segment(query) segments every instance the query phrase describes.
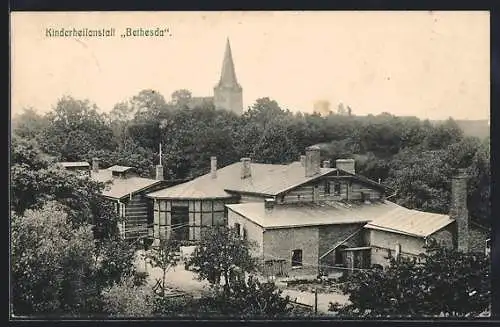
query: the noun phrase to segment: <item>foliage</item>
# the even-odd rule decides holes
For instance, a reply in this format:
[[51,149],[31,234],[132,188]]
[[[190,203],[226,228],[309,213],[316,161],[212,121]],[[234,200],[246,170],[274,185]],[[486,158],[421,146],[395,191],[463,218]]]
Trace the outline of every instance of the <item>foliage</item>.
[[198,274],[199,278],[208,280],[214,286],[219,286],[222,279],[224,282],[224,291],[229,293],[233,282],[243,274],[255,271],[256,267],[256,260],[251,255],[251,250],[255,245],[250,241],[243,239],[237,234],[235,230],[224,226],[218,228],[214,228],[207,233],[199,246],[197,246],[191,258],[187,263],[187,267]]
[[162,276],[160,288],[160,295],[162,298],[165,294],[166,284],[166,274],[169,269],[176,266],[179,260],[178,251],[179,253],[179,245],[175,241],[171,240],[162,240],[157,247],[152,247],[146,255],[146,259],[152,267],[160,268],[162,272]]
[[48,201],[57,201],[65,206],[68,217],[75,226],[84,223],[96,224],[100,222],[116,221],[114,209],[99,195],[104,185],[86,177],[77,176],[55,165],[42,155],[34,142],[14,137],[12,141],[11,168],[11,209],[18,214],[22,214],[27,209],[34,209],[39,208]]
[[107,124],[104,116],[98,112],[98,108],[87,100],[84,101],[65,96],[58,101],[56,106],[53,111],[47,114],[48,125],[40,139],[40,143],[43,150],[50,154],[57,155],[61,161],[77,161],[90,150],[103,149],[112,150],[115,145],[113,141],[113,133],[111,129]]
[[73,229],[67,222],[67,215],[58,203],[48,203],[39,210],[27,210],[23,216],[14,215],[12,219],[11,238],[11,257],[13,306],[14,314],[20,315],[33,314],[42,315],[50,313],[76,315],[94,312],[98,301],[98,293],[94,283],[93,272],[93,263],[94,243],[90,226],[86,225]]
[[341,286],[344,294],[349,294],[350,304],[343,306],[332,304],[330,310],[342,316],[375,317],[398,317],[437,316],[441,315],[459,317],[465,317],[476,316],[485,311],[489,310],[490,300],[490,262],[488,257],[481,253],[464,253],[451,249],[433,246],[418,260],[414,258],[402,258],[398,261],[393,259],[389,267],[383,270],[376,269],[356,272],[350,277],[348,282]]
[[47,118],[39,114],[38,114],[34,108],[24,108],[22,113],[16,115],[12,117],[11,126],[13,134],[22,137],[26,139],[37,139],[45,129],[48,124]]
[[232,285],[229,292],[222,291],[217,287],[214,299],[214,305],[218,308],[218,312],[225,315],[241,317],[242,318],[273,318],[282,317],[291,312],[290,299],[288,296],[282,297],[282,291],[278,289],[274,283],[270,282],[261,283],[258,279],[250,275],[248,278],[236,279]]
[[103,299],[103,311],[111,317],[116,318],[131,317],[135,318],[152,316],[155,297],[150,286],[136,286],[132,278],[124,278],[121,282],[113,285],[109,290],[102,293]]

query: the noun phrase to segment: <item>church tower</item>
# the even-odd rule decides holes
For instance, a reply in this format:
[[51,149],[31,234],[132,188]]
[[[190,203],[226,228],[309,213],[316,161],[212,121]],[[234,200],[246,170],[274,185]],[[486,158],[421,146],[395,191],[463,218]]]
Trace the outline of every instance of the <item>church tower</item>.
[[216,109],[223,109],[234,112],[240,116],[243,112],[243,107],[242,88],[238,83],[236,77],[229,39],[227,39],[220,80],[218,84],[214,88],[214,104]]

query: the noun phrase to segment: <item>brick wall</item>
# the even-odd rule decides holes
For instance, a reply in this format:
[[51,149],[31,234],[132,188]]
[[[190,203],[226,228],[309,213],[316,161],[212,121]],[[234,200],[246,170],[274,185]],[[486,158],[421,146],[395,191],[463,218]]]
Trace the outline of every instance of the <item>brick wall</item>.
[[[308,275],[316,275],[318,272],[318,252],[319,232],[318,227],[302,227],[298,228],[274,229],[264,231],[263,240],[264,260],[282,259],[286,260],[284,266],[289,276]],[[303,266],[300,268],[291,268],[292,250],[301,249],[302,253]]]
[[388,262],[386,258],[390,250],[391,255],[394,255],[395,249],[397,243],[401,244],[401,255],[405,255],[410,256],[419,254],[425,252],[424,246],[425,242],[423,238],[409,236],[372,229],[369,231],[370,237],[370,246],[372,247],[371,254],[371,265],[375,264],[386,265]]

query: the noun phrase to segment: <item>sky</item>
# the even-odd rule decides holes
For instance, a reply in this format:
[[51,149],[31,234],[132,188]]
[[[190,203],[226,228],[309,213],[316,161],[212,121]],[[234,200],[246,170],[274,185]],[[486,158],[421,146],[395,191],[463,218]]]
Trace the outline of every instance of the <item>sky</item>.
[[[226,38],[230,39],[237,78],[243,89],[244,108],[252,105],[258,98],[269,97],[291,111],[312,112],[314,103],[321,100],[330,101],[333,110],[340,103],[350,106],[356,115],[377,114],[385,112],[400,116],[415,116],[425,119],[490,119],[490,29],[488,12],[429,12],[316,11],[310,12],[49,12],[42,13],[16,12],[11,15],[11,107],[13,115],[26,107],[32,107],[42,113],[50,110],[63,95],[92,101],[103,111],[110,111],[116,103],[127,100],[144,89],[153,89],[161,93],[168,101],[173,91],[184,88],[190,90],[194,96],[211,96],[220,76]],[[115,37],[50,37],[46,31],[50,29],[115,29]],[[120,37],[127,28],[168,30],[163,36]]]

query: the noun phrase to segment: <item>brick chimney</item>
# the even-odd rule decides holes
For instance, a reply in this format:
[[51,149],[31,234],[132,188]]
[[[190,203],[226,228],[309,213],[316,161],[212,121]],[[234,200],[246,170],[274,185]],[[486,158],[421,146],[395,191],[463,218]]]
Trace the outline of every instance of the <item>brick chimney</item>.
[[99,172],[99,167],[100,159],[95,157],[95,158],[92,159],[92,171],[95,172]]
[[156,165],[155,168],[155,179],[158,180],[164,180],[164,170],[162,165]]
[[339,169],[343,170],[352,174],[355,174],[355,160],[353,159],[337,159],[336,162],[336,168]]
[[459,251],[468,252],[469,248],[469,221],[467,205],[467,177],[465,169],[458,169],[458,173],[452,178],[450,210],[449,216],[456,221],[457,229],[457,247]]
[[243,179],[251,177],[251,158],[241,158],[241,178]]
[[275,199],[273,198],[267,198],[264,200],[265,212],[267,213],[271,213],[273,211],[275,204]]
[[214,180],[217,176],[217,157],[213,156],[209,159],[211,159],[211,169],[210,174],[211,172],[211,176]]
[[311,146],[307,148],[306,149],[305,171],[305,176],[307,177],[311,177],[320,173],[320,148],[317,146]]
[[330,160],[324,160],[323,163],[323,168],[330,168],[330,164],[331,166]]

